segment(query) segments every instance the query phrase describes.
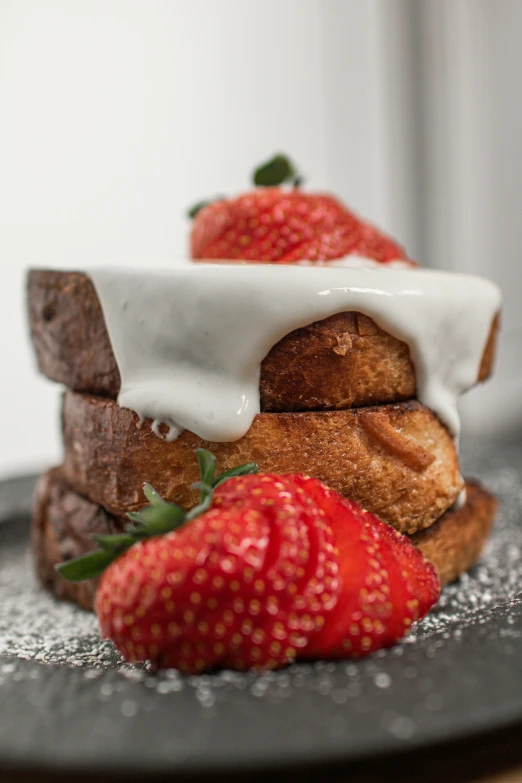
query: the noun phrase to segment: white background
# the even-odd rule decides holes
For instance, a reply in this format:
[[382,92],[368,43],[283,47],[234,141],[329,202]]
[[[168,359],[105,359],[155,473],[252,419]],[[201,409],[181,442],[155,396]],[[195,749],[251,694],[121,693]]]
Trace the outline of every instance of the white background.
[[247,187],[252,166],[277,150],[289,151],[308,177],[308,187],[334,189],[351,206],[397,236],[425,264],[482,273],[499,280],[506,292],[503,343],[496,381],[473,395],[465,408],[467,427],[488,433],[516,426],[522,417],[520,270],[522,251],[522,40],[522,2],[513,0],[299,0],[0,0],[0,397],[1,423],[0,476],[59,460],[59,389],[37,376],[27,340],[23,288],[25,269],[31,265],[85,266],[107,256],[184,255],[189,225],[184,216],[187,205],[216,192],[236,192]]

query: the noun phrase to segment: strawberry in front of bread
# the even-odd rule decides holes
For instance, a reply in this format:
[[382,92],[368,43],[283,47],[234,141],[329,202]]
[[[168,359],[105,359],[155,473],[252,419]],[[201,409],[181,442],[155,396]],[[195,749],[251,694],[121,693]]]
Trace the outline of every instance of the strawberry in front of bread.
[[286,264],[302,261],[324,262],[350,255],[359,255],[384,264],[396,260],[408,260],[404,250],[393,240],[349,211],[340,201],[331,195],[307,193],[298,187],[284,188],[279,186],[288,180],[301,184],[293,166],[287,158],[279,155],[256,171],[254,178],[257,189],[232,199],[220,198],[210,203],[198,205],[191,213],[194,217],[191,239],[191,255],[194,260],[221,259]]
[[240,467],[215,478],[215,458],[207,451],[197,450],[201,474],[199,505],[187,513],[173,503],[166,503],[149,487],[145,488],[151,505],[130,516],[134,524],[119,535],[96,537],[101,549],[57,567],[65,578],[76,581],[104,571],[97,594],[96,608],[103,636],[111,639],[127,661],[151,661],[153,667],[174,667],[187,674],[214,668],[257,669],[278,668],[297,659],[359,657],[397,642],[437,600],[441,586],[434,569],[406,538],[388,528],[380,520],[321,484],[318,480],[298,475],[257,474],[255,464]]
[[408,539],[354,502],[342,497],[314,478],[295,476],[294,480],[317,504],[331,523],[339,560],[339,601],[332,611],[323,632],[307,650],[307,656],[337,658],[353,655],[359,657],[398,642],[409,630],[414,622],[422,618],[437,601],[440,593],[440,583],[434,567]]
[[96,606],[103,636],[109,636],[129,661],[148,657],[158,666],[176,668],[184,672],[195,672],[212,667],[225,665],[236,669],[277,667],[295,659],[300,649],[305,648],[320,629],[320,618],[336,603],[338,582],[331,529],[326,526],[318,508],[286,478],[264,474],[232,479],[217,489],[211,510],[176,531],[147,541],[129,551],[104,574],[97,597]]

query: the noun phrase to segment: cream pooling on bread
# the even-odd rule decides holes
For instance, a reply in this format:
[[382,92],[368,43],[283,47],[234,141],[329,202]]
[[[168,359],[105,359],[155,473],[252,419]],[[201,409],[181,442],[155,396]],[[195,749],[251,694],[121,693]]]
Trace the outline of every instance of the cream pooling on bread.
[[99,297],[121,377],[120,405],[135,411],[139,416],[170,425],[170,440],[186,428],[208,441],[231,442],[244,436],[259,410],[259,379],[261,362],[274,344],[291,331],[340,312],[356,310],[372,318],[383,329],[408,344],[416,371],[419,400],[436,412],[456,438],[460,431],[456,398],[476,382],[483,350],[502,297],[496,284],[475,276],[413,268],[366,266],[363,261],[356,265],[314,266],[219,264],[177,264],[171,261],[134,268],[101,267],[89,273]]

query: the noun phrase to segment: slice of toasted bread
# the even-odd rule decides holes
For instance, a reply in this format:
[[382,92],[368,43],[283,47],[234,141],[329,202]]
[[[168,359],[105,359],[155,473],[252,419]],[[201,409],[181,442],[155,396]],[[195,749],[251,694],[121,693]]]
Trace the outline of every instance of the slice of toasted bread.
[[58,598],[72,600],[84,608],[92,609],[96,584],[93,580],[74,584],[67,582],[58,575],[54,568],[55,564],[80,556],[98,547],[91,538],[91,534],[106,534],[116,532],[122,528],[123,522],[114,518],[103,509],[75,493],[64,478],[60,468],[55,468],[40,477],[35,492],[33,506],[32,541],[33,555],[38,576],[43,584],[51,589]]
[[[67,582],[56,573],[54,565],[89,551],[95,546],[89,535],[94,532],[101,534],[113,532],[123,526],[124,520],[111,517],[104,509],[79,495],[70,488],[60,469],[54,469],[40,478],[35,496],[33,526],[33,547],[37,572],[41,582],[55,593],[58,598],[72,600],[87,609],[92,608],[97,584],[97,580],[75,584]],[[496,505],[494,498],[476,482],[468,482],[467,487],[467,500],[463,508],[446,512],[431,528],[413,536],[412,541],[423,550],[427,557],[435,564],[443,584],[451,582],[460,574],[471,567],[479,558],[492,526]]]
[[497,507],[496,499],[477,482],[469,479],[466,482],[466,501],[460,509],[454,508],[445,513],[440,519],[427,529],[414,534],[411,539],[435,565],[443,585],[452,582],[462,573],[470,569],[479,559],[486,541],[491,531]]
[[[416,397],[416,378],[408,346],[379,328],[371,318],[356,312],[345,312],[293,331],[273,347],[262,363],[260,381],[261,411],[294,411],[340,409],[407,400]],[[32,337],[40,369],[48,377],[74,390],[116,398],[120,389],[120,375],[111,346],[98,297],[88,276],[82,273],[39,270],[32,270],[28,282],[29,312]],[[496,317],[485,347],[478,380],[485,380],[491,372],[498,321]]]
[[255,418],[252,427],[242,439],[231,443],[207,443],[188,430],[175,441],[167,442],[153,433],[148,420],[141,427],[137,415],[108,399],[68,391],[64,397],[63,426],[65,450],[64,472],[72,487],[116,516],[144,505],[143,482],[151,483],[164,497],[188,508],[195,503],[198,494],[190,486],[199,479],[194,448],[209,448],[216,455],[219,472],[255,460],[262,471],[281,473],[305,473],[319,478],[341,494],[352,498],[402,532],[415,532],[430,525],[454,503],[463,486],[454,444],[447,431],[431,411],[416,402],[332,412],[262,413]]

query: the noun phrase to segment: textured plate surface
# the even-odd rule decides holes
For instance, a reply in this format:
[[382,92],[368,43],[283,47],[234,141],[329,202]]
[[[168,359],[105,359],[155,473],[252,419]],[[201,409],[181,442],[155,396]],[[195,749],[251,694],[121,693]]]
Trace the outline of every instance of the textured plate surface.
[[522,720],[522,446],[517,443],[465,447],[463,461],[467,473],[480,477],[497,495],[501,503],[496,529],[480,566],[444,591],[440,604],[403,644],[365,661],[298,665],[281,672],[255,675],[228,672],[185,679],[173,671],[158,675],[124,664],[108,643],[99,642],[94,617],[70,605],[56,602],[33,581],[28,544],[28,499],[33,480],[29,478],[0,484],[0,764],[82,768],[88,770],[199,772],[211,770],[256,769],[277,764],[309,764],[315,761],[344,761],[430,745],[448,738],[462,737]]

